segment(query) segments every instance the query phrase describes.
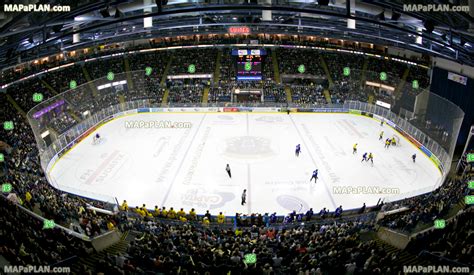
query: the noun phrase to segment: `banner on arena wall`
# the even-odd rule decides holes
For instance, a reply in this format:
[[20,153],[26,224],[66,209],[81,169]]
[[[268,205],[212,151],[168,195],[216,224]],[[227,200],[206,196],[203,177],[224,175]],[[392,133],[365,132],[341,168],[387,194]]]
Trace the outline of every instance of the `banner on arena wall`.
[[239,112],[239,108],[233,107],[224,107],[223,110],[223,112]]
[[313,112],[313,109],[309,109],[300,108],[296,109],[299,111],[297,112]]
[[354,114],[361,115],[361,111],[360,110],[356,110],[350,109],[349,112],[350,114]]
[[138,111],[136,112],[141,113],[145,113],[150,112],[150,108],[140,108],[136,110]]
[[377,100],[376,103],[376,105],[389,109],[391,108],[391,105],[385,102]]
[[132,109],[134,110],[130,110],[122,112],[117,113],[112,116],[113,118],[117,118],[131,114],[135,114],[139,111],[136,109]]
[[254,108],[254,111],[259,112],[278,112],[279,110],[279,109],[272,107],[266,108],[262,108],[256,107],[258,108]]
[[251,107],[238,107],[239,112],[253,112],[253,109],[255,108]]
[[311,112],[322,113],[347,113],[348,111],[348,109],[340,108],[315,108],[317,109],[312,109]]
[[[218,110],[218,108],[214,108],[196,107],[187,107],[183,108],[169,108],[165,109],[161,108],[154,108],[159,111],[170,112],[217,112]],[[154,110],[153,108],[152,110]]]
[[412,143],[419,148],[421,148],[423,146],[420,142],[404,131],[404,130],[397,126],[395,128],[398,132]]
[[135,109],[131,110],[130,110],[123,112],[125,115],[132,114],[136,114],[137,112],[137,110]]
[[467,81],[469,79],[465,76],[459,75],[455,73],[451,72],[448,72],[448,79],[455,82],[459,83],[463,85],[467,85]]
[[368,112],[361,112],[361,115],[368,117],[373,118],[374,115],[372,113]]
[[431,151],[428,150],[425,146],[421,146],[420,149],[420,150],[426,154],[430,159],[432,155]]

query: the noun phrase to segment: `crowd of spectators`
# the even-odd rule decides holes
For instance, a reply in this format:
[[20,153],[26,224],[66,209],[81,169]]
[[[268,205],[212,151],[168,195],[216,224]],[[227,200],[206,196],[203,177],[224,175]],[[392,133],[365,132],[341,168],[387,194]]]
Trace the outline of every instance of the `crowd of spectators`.
[[223,82],[219,82],[219,84],[214,86],[210,88],[209,92],[208,101],[209,103],[226,102],[230,102],[232,98],[233,89],[235,89],[235,85],[231,82],[227,82],[221,81]]
[[[78,217],[91,219],[89,211],[86,211],[86,203],[101,207],[105,207],[104,203],[93,201],[87,201],[75,196],[72,196],[53,188],[48,183],[41,167],[38,149],[34,145],[36,142],[30,127],[24,117],[17,112],[7,101],[1,101],[1,106],[4,111],[0,113],[0,119],[3,121],[12,121],[14,126],[14,130],[7,130],[2,127],[0,130],[2,141],[10,146],[9,152],[2,153],[8,153],[5,159],[5,164],[7,172],[3,177],[1,182],[6,182],[12,185],[14,195],[11,199],[22,205],[41,214],[43,217],[54,219],[57,223],[68,227],[72,221],[79,222]],[[98,222],[100,228],[105,229],[104,224],[102,221]],[[3,100],[5,95],[1,94]]]
[[[43,122],[43,123],[47,123],[56,133],[64,133],[79,122],[70,115],[70,114],[74,112],[69,106],[67,103],[64,107],[57,109],[57,111],[50,112],[46,117],[42,118]],[[47,120],[47,122],[45,121],[43,120]]]
[[[291,75],[304,74],[323,77],[326,75],[320,61],[320,54],[318,51],[308,50],[292,49],[282,48],[277,50],[279,69],[279,74],[287,74]],[[304,71],[302,74],[299,70],[299,68],[302,64],[304,67]]]
[[408,207],[407,211],[403,211],[397,214],[390,215],[380,221],[380,224],[390,228],[399,230],[403,232],[410,232],[422,224],[433,224],[435,219],[439,218],[446,214],[453,206],[460,202],[463,197],[471,192],[467,185],[468,179],[458,179],[451,178],[447,182],[437,189],[426,194],[406,199],[401,202],[386,204],[382,210],[387,211],[391,209],[397,209],[403,207]]
[[46,100],[54,96],[42,83],[36,79],[30,79],[23,82],[10,85],[7,89],[7,93],[12,96],[12,97],[19,106],[21,108],[26,112],[33,108],[38,103],[33,100],[33,94],[37,93],[41,93],[43,96],[43,100]]
[[343,104],[347,100],[355,100],[363,102],[367,102],[368,98],[368,95],[365,89],[362,88],[358,82],[346,81],[342,81],[335,83],[335,85],[329,88],[330,96],[331,94],[331,99],[333,104]]
[[106,77],[109,72],[114,72],[112,73],[117,74],[125,72],[125,63],[123,55],[115,56],[106,58],[102,58],[92,61],[85,63],[85,66],[92,80],[93,79],[97,79]]
[[[366,78],[368,81],[379,82],[383,81],[383,84],[389,85],[393,87],[396,87],[402,77],[404,72],[408,68],[404,63],[400,63],[393,67],[394,62],[389,60],[377,58],[368,58],[367,61],[368,62],[366,74]],[[381,80],[380,72],[384,72],[388,75],[386,80]]]
[[[474,234],[472,229],[474,225],[473,212],[474,208],[470,208],[460,213],[451,220],[447,221],[444,229],[431,229],[416,235],[412,240],[407,248],[407,250],[417,254],[423,251],[427,251],[436,257],[440,257],[447,260],[443,263],[449,263],[449,261],[455,261],[465,265],[471,265],[474,261]],[[427,255],[422,253],[422,256]]]
[[126,57],[129,61],[131,71],[145,71],[146,67],[151,67],[152,71],[149,77],[161,80],[166,67],[171,55],[169,51],[154,51],[152,52],[140,53],[127,55]]
[[[269,79],[262,81],[221,81],[216,85],[210,88],[208,102],[230,102],[232,99],[232,93],[237,89],[246,91],[250,90],[254,90],[261,91],[264,96],[264,102],[284,103],[287,102],[286,93],[283,85],[277,84],[273,81]],[[250,95],[246,96],[245,101],[242,101],[237,94],[234,96],[235,102],[261,102],[261,95],[259,94]]]
[[[162,272],[166,273],[187,272],[195,272],[202,274],[209,272],[220,274],[234,273],[263,274],[357,274],[361,273],[380,274],[388,274],[396,270],[391,267],[391,261],[397,258],[397,253],[388,253],[376,246],[375,242],[361,242],[359,238],[361,232],[371,229],[372,225],[355,222],[343,223],[336,223],[328,225],[315,225],[290,229],[281,229],[258,227],[230,229],[199,227],[191,225],[185,225],[177,226],[164,223],[150,222],[135,222],[127,228],[139,228],[146,233],[138,237],[131,244],[127,252],[118,266],[122,270],[131,269],[140,272]],[[247,263],[243,261],[247,254],[255,254],[257,263]],[[126,266],[121,266],[122,262],[127,262]]]
[[411,67],[410,65],[410,70],[408,75],[407,77],[407,81],[410,85],[411,87],[413,80],[417,80],[419,85],[420,90],[421,89],[425,89],[429,87],[429,84],[430,78],[428,69],[418,66],[416,66],[412,65]]
[[44,81],[54,89],[56,93],[61,93],[66,91],[70,89],[70,82],[75,81],[78,86],[83,84],[87,82],[86,78],[85,78],[80,65],[74,65],[65,68],[46,73],[41,76]]
[[263,61],[262,72],[263,80],[272,80],[276,81],[278,80],[274,79],[274,70],[272,56],[272,49],[267,49],[266,56],[263,57]]
[[220,64],[220,72],[219,79],[225,82],[235,80],[237,75],[236,68],[236,60],[234,60],[238,57],[232,55],[232,49],[224,49],[221,57]]
[[[360,81],[364,62],[365,58],[361,55],[341,53],[320,53],[322,54],[327,65],[333,82],[338,83],[342,81],[346,81],[350,80],[354,82],[356,81]],[[343,71],[347,66],[350,70],[349,76],[345,76]]]
[[202,102],[202,98],[204,89],[204,85],[200,83],[194,84],[184,84],[180,83],[175,85],[176,81],[169,89],[169,99],[168,103],[172,104],[173,103],[198,103]]
[[[31,216],[16,205],[21,205],[45,218],[54,220],[58,224],[68,227],[75,224],[74,228],[83,228],[84,233],[92,237],[105,232],[104,219],[87,210],[86,209],[86,201],[52,188],[47,181],[40,167],[39,155],[31,129],[24,118],[5,100],[6,94],[0,94],[1,98],[0,103],[2,110],[0,117],[1,121],[12,121],[14,125],[14,130],[5,130],[2,126],[0,133],[3,142],[9,144],[9,149],[1,152],[7,155],[4,164],[8,172],[1,176],[2,183],[11,184],[13,190],[0,198],[2,215],[0,215],[1,229],[0,253],[12,263],[17,264],[53,264],[70,256],[83,254],[93,249],[86,248],[86,243],[72,236],[67,236],[65,232],[57,228],[49,231],[43,229],[43,222]],[[92,201],[87,201],[92,205],[105,207],[103,203]]]
[[169,75],[176,75],[189,74],[188,70],[190,65],[194,65],[195,71],[193,74],[213,74],[215,70],[215,65],[217,58],[217,49],[204,48],[206,49],[191,49],[177,50],[172,52],[173,57],[172,64],[170,68]]
[[293,85],[291,86],[292,100],[293,102],[299,104],[311,104],[322,105],[327,103],[327,102],[323,93],[324,89],[323,86],[319,85],[307,86]]
[[264,100],[265,102],[286,103],[287,101],[287,97],[284,85],[278,84],[271,80],[266,80],[263,85]]
[[[74,62],[92,58],[114,54],[118,54],[126,51],[175,46],[206,44],[224,44],[247,43],[249,39],[254,39],[258,40],[260,44],[314,46],[337,48],[341,46],[331,44],[331,41],[322,40],[321,41],[302,36],[296,38],[292,36],[270,35],[243,38],[238,36],[218,35],[213,34],[209,35],[203,35],[199,37],[194,36],[184,37],[185,36],[159,38],[150,40],[147,44],[137,44],[133,46],[128,45],[127,48],[117,45],[110,45],[103,47],[99,46],[92,48],[71,52],[67,54],[61,54],[56,57],[41,58],[34,61],[30,61],[18,66],[13,66],[5,70],[0,73],[1,84],[10,82],[25,76],[50,68]],[[351,43],[346,43],[343,48],[367,52],[381,54],[376,49],[364,48],[359,44]],[[426,60],[417,60],[412,58],[414,61],[426,63]]]
[[59,228],[45,229],[42,221],[31,216],[12,202],[4,198],[0,198],[0,203],[2,211],[2,215],[0,215],[0,222],[2,225],[0,228],[0,254],[12,264],[24,266],[31,265],[43,266],[46,265],[52,265],[73,256],[84,256],[94,251],[90,244],[76,237],[69,235],[63,230]]

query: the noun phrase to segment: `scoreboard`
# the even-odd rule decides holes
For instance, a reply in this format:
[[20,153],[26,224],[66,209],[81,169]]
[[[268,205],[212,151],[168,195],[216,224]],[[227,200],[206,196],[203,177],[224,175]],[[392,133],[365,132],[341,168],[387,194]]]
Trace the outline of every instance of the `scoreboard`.
[[236,56],[237,76],[236,75],[237,80],[262,80],[262,66],[264,59],[263,55],[267,55],[266,54],[265,50],[251,49],[232,49],[232,55]]
[[235,56],[253,55],[256,56],[265,56],[266,54],[266,50],[264,49],[233,49],[232,51],[232,55]]
[[247,55],[245,56],[239,56],[237,60],[237,79],[240,80],[261,80],[262,78],[262,57],[260,56]]

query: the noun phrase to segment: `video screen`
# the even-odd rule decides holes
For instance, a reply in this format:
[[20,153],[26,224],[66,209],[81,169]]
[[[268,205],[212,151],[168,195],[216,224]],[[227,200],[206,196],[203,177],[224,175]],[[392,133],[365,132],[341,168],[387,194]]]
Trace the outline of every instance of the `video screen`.
[[244,56],[239,56],[237,59],[237,80],[261,80],[262,78],[262,56],[246,55]]

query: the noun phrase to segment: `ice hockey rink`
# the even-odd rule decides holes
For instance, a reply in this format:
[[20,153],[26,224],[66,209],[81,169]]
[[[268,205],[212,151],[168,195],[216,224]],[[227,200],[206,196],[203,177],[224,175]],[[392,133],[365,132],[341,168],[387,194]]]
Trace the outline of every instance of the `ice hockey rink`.
[[[105,124],[97,130],[103,138],[99,144],[93,144],[91,135],[75,146],[52,166],[49,176],[53,185],[65,191],[96,199],[116,198],[120,203],[126,199],[130,207],[145,204],[151,210],[155,205],[186,209],[195,208],[199,214],[209,209],[213,215],[221,211],[228,215],[238,213],[271,213],[285,214],[294,210],[305,211],[311,207],[316,212],[325,207],[332,211],[341,204],[344,210],[362,207],[363,203],[374,205],[381,199],[387,201],[412,196],[432,190],[440,183],[442,175],[430,159],[399,134],[401,146],[384,149],[384,141],[379,141],[379,133],[384,130],[384,139],[397,133],[387,125],[382,126],[375,119],[351,114],[287,113],[142,113],[118,118]],[[364,152],[373,152],[375,164],[360,161]],[[319,169],[318,183],[309,183],[313,169]],[[247,204],[241,206],[241,193],[247,189]],[[301,144],[302,151],[299,157],[294,156],[296,144]],[[358,154],[352,154],[353,143],[358,143]],[[226,174],[226,164],[230,164],[232,179]],[[140,127],[151,121],[155,123],[155,127]],[[416,163],[410,158],[415,152],[417,156]],[[171,128],[169,122],[177,126]]]

